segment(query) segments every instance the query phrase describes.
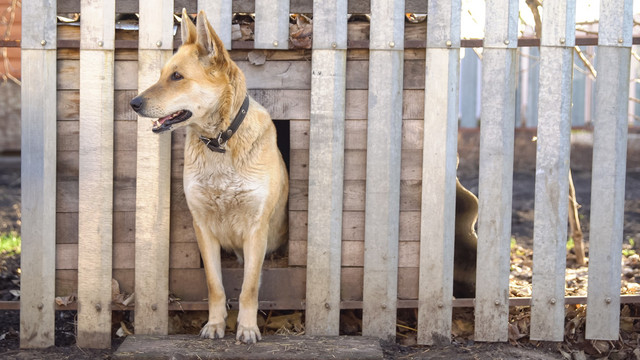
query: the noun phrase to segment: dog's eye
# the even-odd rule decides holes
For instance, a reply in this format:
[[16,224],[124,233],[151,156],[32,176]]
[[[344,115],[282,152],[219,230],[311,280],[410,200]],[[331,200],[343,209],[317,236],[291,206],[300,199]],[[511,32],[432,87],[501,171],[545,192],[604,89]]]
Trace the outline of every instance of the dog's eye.
[[171,80],[174,80],[175,81],[183,79],[183,77],[180,73],[176,72],[175,72],[171,74]]

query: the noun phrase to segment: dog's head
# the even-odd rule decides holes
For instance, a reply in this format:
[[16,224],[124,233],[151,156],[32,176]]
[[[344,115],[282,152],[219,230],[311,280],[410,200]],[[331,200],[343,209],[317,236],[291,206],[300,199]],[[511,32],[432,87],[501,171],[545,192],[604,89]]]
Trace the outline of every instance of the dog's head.
[[130,104],[134,111],[144,117],[152,118],[152,131],[158,133],[195,123],[205,129],[218,127],[228,115],[225,109],[230,107],[234,93],[238,90],[233,87],[244,86],[244,78],[230,58],[222,42],[213,29],[206,17],[204,11],[200,11],[197,17],[197,27],[191,20],[183,8],[181,32],[183,44],[163,67],[160,78],[156,83],[133,99]]

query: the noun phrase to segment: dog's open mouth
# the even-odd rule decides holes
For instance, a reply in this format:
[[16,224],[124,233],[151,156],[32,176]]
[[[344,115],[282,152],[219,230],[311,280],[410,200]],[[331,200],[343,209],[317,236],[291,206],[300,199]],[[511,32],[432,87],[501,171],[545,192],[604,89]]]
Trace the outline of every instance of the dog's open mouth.
[[192,113],[187,110],[181,110],[172,114],[153,121],[153,125],[152,130],[155,133],[159,133],[168,130],[170,130],[172,125],[185,121],[191,117]]

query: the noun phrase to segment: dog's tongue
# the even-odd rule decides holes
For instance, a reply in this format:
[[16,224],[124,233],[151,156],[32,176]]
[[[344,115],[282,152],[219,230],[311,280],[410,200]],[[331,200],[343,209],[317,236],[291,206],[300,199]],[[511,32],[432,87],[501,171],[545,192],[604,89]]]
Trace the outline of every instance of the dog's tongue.
[[160,124],[164,124],[163,123],[171,118],[172,118],[173,115],[168,115],[170,116],[166,116],[162,118],[158,119],[158,121]]

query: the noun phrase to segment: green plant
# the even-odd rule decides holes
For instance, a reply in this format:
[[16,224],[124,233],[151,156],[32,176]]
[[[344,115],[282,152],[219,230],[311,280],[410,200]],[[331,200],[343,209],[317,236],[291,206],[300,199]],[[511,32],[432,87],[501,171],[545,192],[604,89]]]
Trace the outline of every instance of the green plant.
[[21,237],[17,232],[13,231],[12,232],[0,234],[0,254],[19,254],[21,250]]
[[569,237],[568,241],[567,239],[566,247],[567,251],[569,251],[575,247],[575,245],[574,241],[572,237]]

